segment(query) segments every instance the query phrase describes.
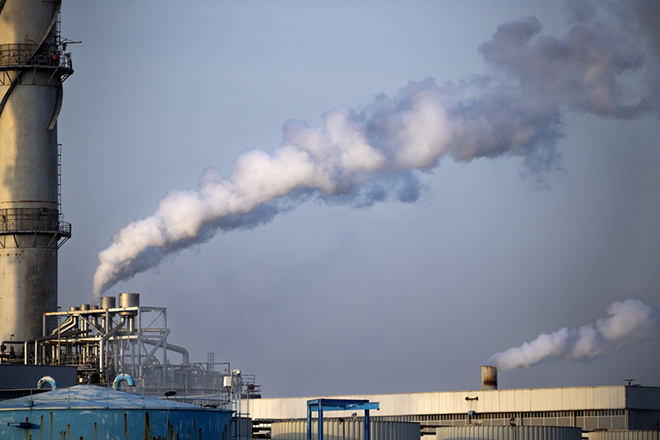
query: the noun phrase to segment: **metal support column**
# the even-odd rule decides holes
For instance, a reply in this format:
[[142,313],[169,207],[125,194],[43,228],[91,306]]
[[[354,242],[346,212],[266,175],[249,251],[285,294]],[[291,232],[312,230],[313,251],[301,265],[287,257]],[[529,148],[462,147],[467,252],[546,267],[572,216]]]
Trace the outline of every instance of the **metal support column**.
[[307,440],[312,440],[311,436],[312,426],[312,411],[318,411],[318,421],[317,440],[323,440],[323,410],[332,411],[365,410],[365,440],[370,440],[370,419],[369,410],[374,409],[379,410],[379,402],[369,402],[369,400],[331,399],[315,399],[307,401]]

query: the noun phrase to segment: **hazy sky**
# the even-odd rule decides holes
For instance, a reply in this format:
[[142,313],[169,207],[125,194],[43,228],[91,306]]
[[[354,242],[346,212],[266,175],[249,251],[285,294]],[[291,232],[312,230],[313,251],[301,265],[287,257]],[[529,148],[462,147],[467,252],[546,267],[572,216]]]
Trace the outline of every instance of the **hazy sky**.
[[[62,210],[73,227],[73,238],[60,249],[59,303],[64,307],[92,301],[92,278],[99,263],[97,254],[112,245],[112,236],[134,220],[152,217],[171,190],[196,191],[205,169],[231,179],[239,156],[254,149],[272,153],[283,145],[285,122],[299,119],[324,134],[324,117],[342,108],[358,121],[377,121],[374,100],[398,108],[413,84],[430,84],[432,95],[451,102],[448,119],[459,122],[447,151],[431,164],[393,174],[419,197],[392,197],[362,206],[318,192],[279,200],[281,213],[251,229],[222,230],[205,242],[166,256],[161,264],[113,286],[105,293],[140,292],[142,304],[167,307],[171,342],[190,348],[192,361],[205,362],[208,352],[257,377],[265,397],[456,390],[479,388],[479,368],[493,355],[563,328],[578,329],[606,317],[609,304],[634,298],[657,310],[660,300],[660,138],[657,66],[644,64],[647,40],[636,39],[632,7],[619,11],[625,27],[603,18],[612,28],[588,20],[604,11],[581,3],[570,19],[558,2],[521,0],[491,1],[198,1],[187,3],[159,0],[101,2],[65,0],[62,12],[62,36],[84,43],[70,46],[75,73],[65,84],[64,104],[58,127],[62,152]],[[659,387],[660,348],[655,327],[639,341],[615,344],[610,353],[579,360],[554,359],[500,374],[501,388],[624,384],[624,378]],[[571,20],[589,22],[598,39],[582,58],[566,56],[558,69],[537,54],[571,53],[559,42],[581,41],[579,32],[568,33]],[[461,142],[471,148],[492,148],[469,157],[452,147]],[[512,50],[522,34],[529,38],[521,51]],[[429,122],[418,127],[422,132],[444,126]],[[520,128],[503,134],[500,122]],[[512,142],[528,132],[532,141]],[[495,129],[474,132],[477,123]],[[618,93],[612,105],[608,86]],[[611,47],[613,56],[598,56]],[[617,38],[622,27],[628,40]],[[602,74],[609,66],[617,75]]]

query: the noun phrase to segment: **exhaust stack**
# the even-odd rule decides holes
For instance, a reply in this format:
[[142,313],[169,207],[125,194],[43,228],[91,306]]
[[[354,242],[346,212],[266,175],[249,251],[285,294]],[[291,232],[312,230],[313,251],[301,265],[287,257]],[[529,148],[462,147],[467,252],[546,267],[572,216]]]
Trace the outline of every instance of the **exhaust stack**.
[[0,176],[0,242],[2,250],[0,257],[0,314],[2,321],[0,328],[0,341],[10,341],[14,344],[43,336],[43,313],[57,311],[57,253],[59,248],[71,235],[71,225],[61,221],[59,181],[59,148],[57,138],[57,122],[62,102],[62,83],[73,71],[69,54],[63,52],[66,45],[60,37],[58,23],[61,1],[25,0],[5,0],[0,2]]
[[481,366],[481,390],[498,390],[497,371],[497,367],[493,366]]

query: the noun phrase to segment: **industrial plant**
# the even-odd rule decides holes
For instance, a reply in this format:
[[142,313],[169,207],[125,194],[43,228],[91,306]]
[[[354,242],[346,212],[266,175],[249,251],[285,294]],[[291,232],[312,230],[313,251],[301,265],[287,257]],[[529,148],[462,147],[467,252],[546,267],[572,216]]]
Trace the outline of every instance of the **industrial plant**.
[[[60,36],[60,0],[0,0],[0,158],[2,178],[0,189],[0,400],[0,437],[8,439],[29,438],[120,438],[168,439],[299,438],[323,437],[337,439],[502,438],[576,440],[595,433],[644,431],[635,439],[660,432],[660,388],[634,385],[532,389],[499,389],[496,367],[482,367],[481,388],[471,391],[281,398],[263,398],[255,377],[216,359],[211,351],[204,362],[192,362],[186,348],[169,343],[167,308],[141,304],[138,292],[101,297],[99,304],[82,304],[58,311],[58,250],[72,235],[72,225],[64,221],[60,202],[60,148],[57,137],[57,120],[63,105],[63,83],[74,73],[69,45],[75,43]],[[320,416],[324,407],[337,412],[320,424],[308,416],[312,404]],[[373,414],[358,415],[356,409],[374,409]]]
[[[7,400],[0,409],[2,438],[22,438],[35,430],[52,435],[57,432],[78,438],[110,437],[113,431],[122,431],[110,408],[123,412],[125,434],[140,432],[146,438],[184,438],[221,438],[246,437],[250,429],[239,430],[243,423],[241,401],[259,397],[260,390],[253,377],[233,368],[228,362],[216,362],[212,352],[203,363],[191,363],[187,349],[168,343],[167,308],[141,306],[137,292],[101,298],[101,304],[85,304],[58,311],[58,250],[72,235],[72,225],[64,221],[61,209],[60,152],[57,136],[57,122],[63,103],[63,82],[73,74],[73,61],[68,46],[74,42],[62,37],[60,31],[60,0],[5,0],[0,3],[0,158],[2,178],[0,193],[0,395],[4,399],[15,397],[21,402],[17,410],[15,400]],[[133,401],[118,390],[122,386],[141,396]],[[96,417],[80,416],[80,406],[86,409],[97,408]],[[177,414],[187,421],[176,422]]]
[[[109,383],[120,372],[133,375],[144,392],[162,394],[163,388],[183,390],[188,393],[221,394],[227,394],[226,377],[233,377],[229,362],[216,363],[212,352],[203,364],[191,364],[187,350],[168,343],[167,313],[164,307],[142,307],[137,293],[120,293],[118,303],[115,297],[104,297],[98,305],[83,304],[58,312],[58,249],[72,236],[72,225],[63,221],[60,203],[60,151],[57,136],[57,123],[63,100],[63,82],[73,74],[72,56],[66,49],[73,42],[62,37],[60,31],[60,1],[11,0],[0,2],[0,154],[3,178],[0,187],[0,357],[3,365],[48,366],[76,366],[77,383]],[[249,395],[258,396],[258,387],[244,374],[241,382],[250,388]],[[173,363],[168,351],[180,355],[180,364]]]

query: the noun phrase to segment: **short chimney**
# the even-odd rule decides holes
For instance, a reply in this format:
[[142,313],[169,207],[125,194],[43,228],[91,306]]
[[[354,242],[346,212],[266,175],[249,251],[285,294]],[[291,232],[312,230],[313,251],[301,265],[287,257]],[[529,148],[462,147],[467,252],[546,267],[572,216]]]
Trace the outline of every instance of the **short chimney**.
[[481,366],[481,390],[494,390],[498,389],[497,374],[497,367],[493,366]]

